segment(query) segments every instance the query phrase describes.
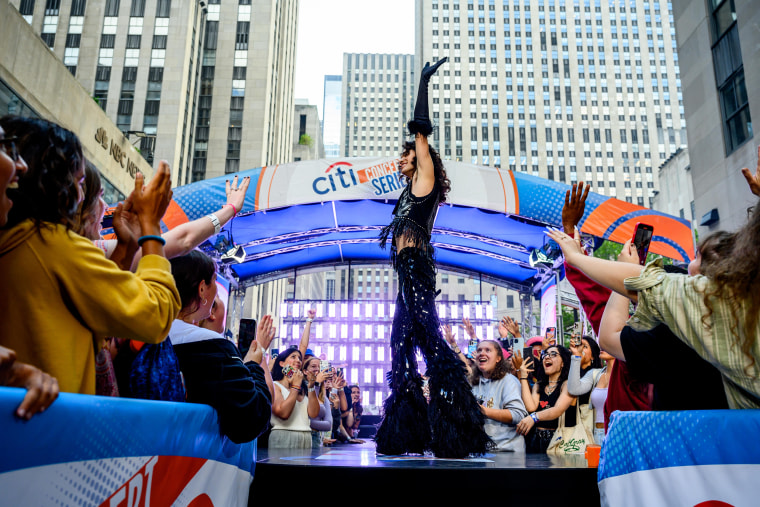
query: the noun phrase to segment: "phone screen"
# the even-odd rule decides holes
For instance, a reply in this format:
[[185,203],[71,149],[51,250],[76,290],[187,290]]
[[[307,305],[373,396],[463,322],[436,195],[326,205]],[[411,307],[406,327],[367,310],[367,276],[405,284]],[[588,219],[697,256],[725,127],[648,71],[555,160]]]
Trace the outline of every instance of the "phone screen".
[[653,234],[653,226],[642,223],[638,223],[635,230],[632,242],[636,248],[639,258],[639,264],[644,265],[645,264],[648,251]]
[[251,344],[256,338],[256,319],[248,319],[242,318],[240,322],[238,338],[238,348],[242,357],[245,357],[249,349]]
[[554,327],[548,327],[546,330],[546,336],[549,341],[550,344],[556,344],[556,328]]

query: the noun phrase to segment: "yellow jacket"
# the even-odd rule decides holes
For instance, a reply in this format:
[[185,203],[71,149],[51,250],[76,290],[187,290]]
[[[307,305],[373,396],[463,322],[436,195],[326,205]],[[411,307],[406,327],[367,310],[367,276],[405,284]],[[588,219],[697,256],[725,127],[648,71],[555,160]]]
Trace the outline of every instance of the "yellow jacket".
[[0,230],[0,344],[16,351],[18,361],[29,363],[56,377],[62,392],[95,394],[95,342],[101,337],[114,336],[158,344],[165,339],[181,307],[180,298],[171,273],[170,263],[164,257],[149,255],[141,258],[136,273],[121,270],[88,240],[57,224],[45,223],[39,231],[30,219],[8,230]]

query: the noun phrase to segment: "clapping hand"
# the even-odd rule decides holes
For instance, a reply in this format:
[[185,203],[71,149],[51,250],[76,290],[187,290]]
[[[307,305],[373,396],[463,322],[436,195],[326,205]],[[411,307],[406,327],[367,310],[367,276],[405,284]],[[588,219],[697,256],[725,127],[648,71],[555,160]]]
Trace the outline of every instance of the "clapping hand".
[[268,350],[275,334],[275,329],[272,324],[273,324],[272,318],[270,315],[266,315],[260,319],[257,327],[256,340],[263,350]]

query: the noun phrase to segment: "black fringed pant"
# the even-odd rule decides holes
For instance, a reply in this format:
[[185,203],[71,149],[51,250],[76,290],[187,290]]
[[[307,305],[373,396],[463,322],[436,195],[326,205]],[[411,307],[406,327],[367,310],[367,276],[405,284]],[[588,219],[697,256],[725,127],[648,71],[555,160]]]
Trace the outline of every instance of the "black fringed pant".
[[[422,453],[430,449],[437,457],[463,458],[471,454],[484,454],[490,440],[483,429],[484,417],[472,393],[464,366],[443,339],[435,306],[435,267],[430,246],[426,249],[406,247],[397,255],[395,266],[398,274],[399,288],[391,336],[392,370],[387,374],[391,393],[384,403],[384,415],[375,438],[378,453],[390,455],[409,453]],[[426,362],[430,402],[425,399],[422,392],[422,378],[416,367],[415,348],[420,350]]]

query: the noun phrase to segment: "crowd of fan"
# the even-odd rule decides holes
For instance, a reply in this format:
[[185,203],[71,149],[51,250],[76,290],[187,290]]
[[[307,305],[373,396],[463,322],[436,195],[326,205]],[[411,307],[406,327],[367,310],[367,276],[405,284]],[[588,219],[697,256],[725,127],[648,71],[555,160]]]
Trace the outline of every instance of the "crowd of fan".
[[[101,239],[101,226],[107,207],[99,174],[87,164],[77,135],[49,121],[8,115],[0,120],[0,275],[6,288],[0,297],[6,315],[0,324],[0,385],[27,388],[26,396],[16,410],[17,417],[27,419],[44,410],[63,392],[209,404],[217,411],[221,433],[235,442],[249,442],[271,428],[270,446],[310,446],[341,441],[354,442],[362,412],[357,386],[347,387],[343,376],[331,368],[324,368],[307,353],[310,328],[307,324],[300,348],[289,349],[270,361],[267,352],[275,333],[270,315],[259,319],[255,341],[243,352],[224,334],[226,309],[217,294],[216,264],[195,248],[218,231],[242,209],[250,178],[226,182],[227,201],[217,212],[162,233],[160,222],[172,198],[170,169],[163,160],[148,184],[138,173],[133,191],[113,212],[114,239]],[[288,364],[295,367],[293,376],[283,372]]]
[[[162,233],[160,222],[172,197],[169,165],[162,161],[149,183],[138,173],[134,190],[113,212],[114,240],[101,240],[101,223],[106,209],[98,173],[86,165],[79,139],[72,132],[45,120],[9,116],[0,119],[0,276],[6,288],[0,294],[4,317],[0,322],[0,384],[28,389],[15,415],[27,419],[49,407],[60,391],[204,403],[216,408],[221,432],[235,442],[245,442],[266,434],[269,448],[307,448],[357,440],[362,411],[359,386],[346,386],[344,375],[308,350],[313,311],[309,311],[301,342],[270,359],[267,352],[275,333],[270,316],[259,318],[256,338],[245,352],[224,335],[225,307],[216,292],[216,268],[212,259],[195,249],[241,210],[250,178],[227,182],[227,201],[217,212]],[[566,273],[598,338],[575,335],[567,349],[549,335],[526,341],[534,350],[530,357],[504,350],[499,341],[483,340],[469,357],[462,354],[449,328],[443,333],[464,364],[496,450],[545,452],[561,419],[566,427],[582,423],[600,445],[613,410],[683,410],[760,407],[760,290],[760,206],[756,206],[739,232],[715,232],[701,241],[687,273],[657,260],[641,267],[635,247],[626,242],[617,262],[585,255],[576,226],[583,216],[588,188],[581,183],[568,190],[562,214],[563,228],[547,232],[563,250]],[[507,317],[499,325],[500,336],[520,337],[519,325]],[[751,191],[760,197],[760,162],[756,175],[744,170]],[[465,321],[465,329],[474,338],[472,326]],[[630,316],[630,302],[637,304]]]

